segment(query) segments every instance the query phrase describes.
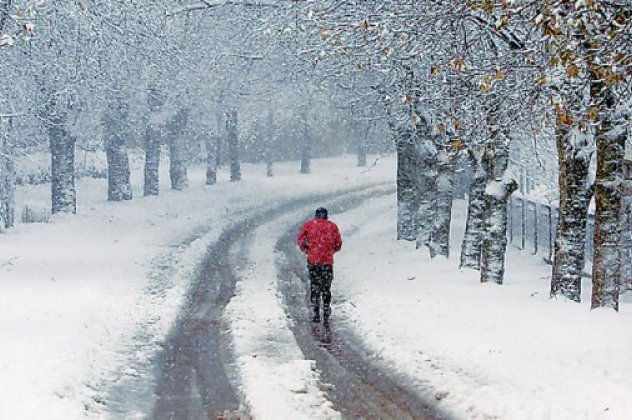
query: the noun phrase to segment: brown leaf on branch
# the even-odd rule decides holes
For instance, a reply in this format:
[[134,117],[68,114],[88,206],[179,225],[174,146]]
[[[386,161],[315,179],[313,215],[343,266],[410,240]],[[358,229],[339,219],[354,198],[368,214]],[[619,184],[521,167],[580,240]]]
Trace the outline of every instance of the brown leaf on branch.
[[457,57],[452,60],[451,59],[450,65],[452,69],[458,72],[462,71],[464,69],[465,65],[465,63],[463,59]]
[[568,113],[564,111],[558,113],[556,117],[556,121],[558,125],[563,125],[572,126],[574,122],[574,118]]
[[580,70],[578,66],[574,64],[569,64],[571,65],[567,66],[566,71],[567,76],[571,78],[579,76]]
[[452,150],[457,151],[459,151],[465,148],[465,146],[462,140],[460,139],[455,139],[450,146]]

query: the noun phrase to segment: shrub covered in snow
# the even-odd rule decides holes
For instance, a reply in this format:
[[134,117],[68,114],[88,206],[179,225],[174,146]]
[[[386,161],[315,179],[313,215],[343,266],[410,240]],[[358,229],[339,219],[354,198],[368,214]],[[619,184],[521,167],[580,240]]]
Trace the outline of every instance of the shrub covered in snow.
[[49,221],[51,216],[50,207],[40,202],[31,202],[29,203],[25,203],[22,209],[21,215],[21,219],[22,223],[45,223]]
[[[36,185],[51,182],[51,170],[50,153],[46,152],[38,152],[16,158],[16,185]],[[77,178],[88,177],[99,179],[103,179],[107,178],[107,164],[105,151],[101,150],[78,150],[76,153],[76,174]],[[142,167],[143,157],[141,150],[132,150],[130,153],[130,164],[134,168],[138,168]]]

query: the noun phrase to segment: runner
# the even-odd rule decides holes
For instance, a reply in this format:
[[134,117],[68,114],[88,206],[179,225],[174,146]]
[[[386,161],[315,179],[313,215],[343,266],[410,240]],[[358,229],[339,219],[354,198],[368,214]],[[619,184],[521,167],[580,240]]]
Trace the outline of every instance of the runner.
[[308,269],[310,280],[310,299],[313,310],[312,322],[319,323],[321,319],[320,312],[320,302],[322,296],[323,306],[323,325],[328,331],[331,312],[331,285],[333,278],[333,254],[341,250],[342,240],[337,225],[328,220],[328,210],[320,206],[315,213],[315,217],[304,224],[297,237],[297,243],[302,252],[307,254]]

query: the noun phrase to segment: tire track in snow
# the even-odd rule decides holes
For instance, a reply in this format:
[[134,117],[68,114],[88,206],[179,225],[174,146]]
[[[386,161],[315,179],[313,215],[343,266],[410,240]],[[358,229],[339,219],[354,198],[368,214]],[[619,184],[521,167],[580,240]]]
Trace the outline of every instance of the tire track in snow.
[[[309,281],[306,274],[304,257],[298,252],[295,243],[295,235],[301,226],[300,222],[286,231],[277,242],[276,249],[280,255],[277,261],[278,279],[278,288],[284,299],[287,313],[292,320],[292,331],[305,357],[314,360],[323,380],[328,384],[328,395],[335,407],[346,418],[444,419],[448,417],[431,403],[423,400],[407,385],[405,380],[391,372],[385,372],[371,361],[361,345],[348,331],[344,332],[336,328],[335,316],[332,320],[332,343],[325,347],[318,343],[318,334],[314,333],[308,310]],[[379,193],[368,194],[358,194],[329,203],[330,213],[338,213],[352,209],[371,197],[394,193],[390,190]]]
[[262,223],[291,212],[345,195],[355,195],[378,186],[369,186],[331,194],[291,200],[272,208],[264,209],[257,215],[235,224],[226,230],[210,248],[202,264],[201,274],[189,292],[187,302],[166,341],[156,369],[157,383],[154,393],[154,403],[151,417],[155,419],[188,419],[244,416],[245,409],[240,405],[243,399],[234,388],[231,373],[233,363],[226,333],[227,326],[221,318],[226,306],[234,295],[238,278],[229,263],[234,245],[241,245],[243,254],[248,245],[241,240],[247,237]]
[[240,407],[239,399],[234,391],[225,368],[227,351],[222,347],[224,326],[221,320],[222,311],[233,295],[236,278],[228,262],[230,247],[251,226],[248,220],[225,231],[210,249],[203,263],[200,277],[190,293],[189,302],[181,314],[177,325],[166,341],[159,366],[160,375],[155,394],[155,402],[152,415],[153,419],[195,419],[214,418],[226,414],[238,412]]

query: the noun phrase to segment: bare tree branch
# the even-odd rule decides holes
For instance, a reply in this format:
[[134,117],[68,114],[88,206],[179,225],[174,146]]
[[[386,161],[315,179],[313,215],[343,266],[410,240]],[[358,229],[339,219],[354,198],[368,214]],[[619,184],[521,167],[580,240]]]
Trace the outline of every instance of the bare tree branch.
[[277,2],[273,3],[269,2],[252,1],[226,0],[213,1],[205,0],[201,0],[200,4],[193,5],[178,9],[166,12],[166,16],[170,17],[178,14],[210,9],[218,7],[229,6],[261,7],[274,8],[281,7]]

